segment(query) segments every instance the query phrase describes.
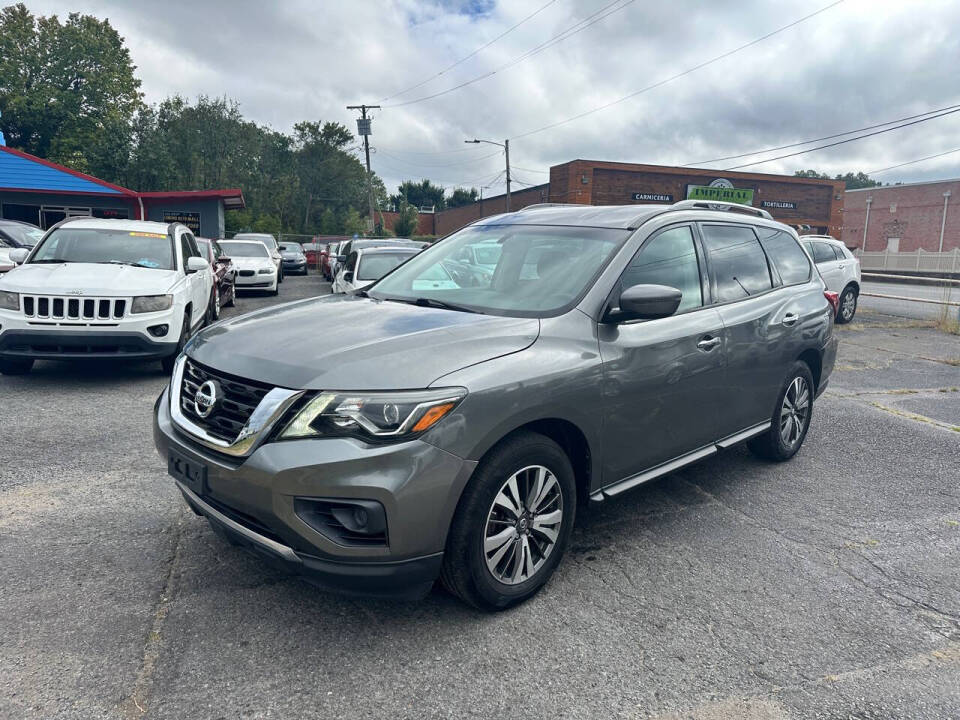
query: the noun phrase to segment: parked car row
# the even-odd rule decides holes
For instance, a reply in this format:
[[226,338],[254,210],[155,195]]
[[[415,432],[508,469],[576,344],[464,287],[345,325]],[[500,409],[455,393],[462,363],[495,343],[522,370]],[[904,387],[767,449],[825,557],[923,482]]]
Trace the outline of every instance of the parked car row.
[[167,373],[190,337],[207,323],[219,320],[222,307],[235,305],[237,288],[265,290],[276,295],[283,276],[284,260],[272,235],[246,234],[230,240],[198,238],[185,225],[141,221],[76,218],[59,223],[45,233],[24,223],[0,222],[0,274],[0,373],[19,374],[29,372],[35,360],[116,357],[131,359],[159,359]]

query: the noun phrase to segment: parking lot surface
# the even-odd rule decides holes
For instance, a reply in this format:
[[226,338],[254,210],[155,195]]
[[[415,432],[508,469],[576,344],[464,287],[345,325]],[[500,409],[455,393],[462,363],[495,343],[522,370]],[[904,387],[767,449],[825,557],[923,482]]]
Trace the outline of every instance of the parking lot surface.
[[[0,718],[374,718],[472,717],[595,718],[943,718],[960,717],[960,337],[862,310],[853,326],[841,329],[841,355],[829,389],[817,403],[807,443],[791,462],[771,466],[739,448],[580,513],[569,552],[545,592],[512,611],[480,615],[438,590],[418,603],[336,597],[283,575],[214,536],[205,521],[188,511],[152,445],[150,408],[167,381],[157,364],[38,364],[28,377],[0,377]],[[327,291],[313,275],[285,280],[279,298],[242,297],[234,313]],[[324,334],[322,324],[303,331]]]

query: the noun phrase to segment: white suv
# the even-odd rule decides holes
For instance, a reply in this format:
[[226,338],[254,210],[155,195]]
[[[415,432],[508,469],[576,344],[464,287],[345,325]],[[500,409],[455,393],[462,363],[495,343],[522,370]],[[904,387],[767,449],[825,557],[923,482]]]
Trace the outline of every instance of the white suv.
[[849,323],[855,315],[861,284],[861,263],[843,243],[830,236],[820,235],[805,235],[800,238],[817,267],[824,282],[829,290],[839,294],[839,304],[836,321],[841,324]]
[[0,278],[0,372],[13,375],[29,372],[35,359],[105,358],[160,359],[167,373],[189,338],[208,318],[214,275],[189,229],[180,224],[83,218],[66,220],[50,229],[32,251],[17,248],[10,255],[20,265]]

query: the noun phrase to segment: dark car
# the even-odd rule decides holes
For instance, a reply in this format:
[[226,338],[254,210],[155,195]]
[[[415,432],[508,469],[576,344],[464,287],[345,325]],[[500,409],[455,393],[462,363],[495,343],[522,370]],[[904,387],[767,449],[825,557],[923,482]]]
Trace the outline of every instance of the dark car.
[[203,256],[210,264],[214,275],[214,287],[210,302],[210,314],[211,320],[219,319],[222,306],[234,307],[236,298],[236,269],[231,259],[226,254],[215,240],[197,237],[197,242]]
[[281,242],[278,247],[281,255],[284,273],[308,275],[308,261],[303,249],[299,243],[293,242]]
[[[223,322],[196,335],[177,362],[170,385],[156,405],[154,443],[187,503],[225,536],[325,586],[363,592],[426,593],[438,577],[453,594],[482,609],[503,609],[531,597],[547,582],[566,550],[579,507],[609,501],[645,483],[745,442],[754,454],[769,461],[788,461],[802,448],[817,399],[826,389],[836,360],[835,293],[828,291],[794,231],[759,208],[685,200],[672,205],[534,206],[477,221],[422,251],[363,290],[300,301]],[[460,286],[445,270],[465,246],[493,242],[502,248],[483,285]],[[324,332],[303,332],[308,323]]]

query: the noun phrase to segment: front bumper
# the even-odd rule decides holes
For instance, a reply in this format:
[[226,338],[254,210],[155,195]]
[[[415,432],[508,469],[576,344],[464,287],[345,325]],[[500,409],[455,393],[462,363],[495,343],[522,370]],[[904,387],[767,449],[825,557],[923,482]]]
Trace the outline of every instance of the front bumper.
[[250,276],[245,276],[238,274],[235,280],[236,287],[241,288],[271,288],[277,283],[277,277],[276,273],[264,274],[257,273]]
[[[171,420],[167,389],[157,402],[153,432],[156,446],[165,463],[170,450],[206,468],[206,481],[201,488],[189,488],[174,480],[192,509],[207,517],[217,532],[323,587],[357,593],[414,596],[427,592],[439,573],[447,532],[461,492],[476,465],[419,440],[394,445],[374,446],[343,437],[262,443],[246,458],[227,458],[204,447],[182,432]],[[383,507],[386,517],[386,541],[380,546],[343,544],[317,529],[298,514],[294,502],[299,499],[348,500],[374,501]]]
[[307,268],[307,264],[306,260],[297,261],[287,260],[283,260],[282,266],[285,272],[305,272]]

